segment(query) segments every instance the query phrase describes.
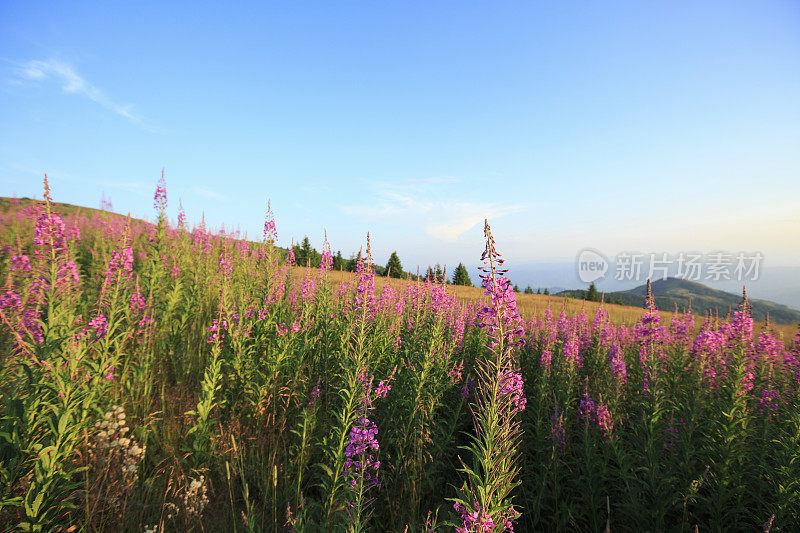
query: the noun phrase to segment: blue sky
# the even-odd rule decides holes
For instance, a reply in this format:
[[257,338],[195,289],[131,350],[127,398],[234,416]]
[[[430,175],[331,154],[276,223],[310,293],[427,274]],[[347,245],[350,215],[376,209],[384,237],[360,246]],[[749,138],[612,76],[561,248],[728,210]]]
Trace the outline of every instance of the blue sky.
[[395,248],[409,271],[418,263],[476,263],[482,250],[482,218],[488,217],[510,265],[569,260],[587,245],[612,255],[621,250],[675,253],[684,250],[761,250],[770,265],[800,266],[800,3],[793,1],[733,2],[296,2],[223,5],[203,2],[6,2],[0,4],[0,195],[40,196],[42,173],[50,175],[56,200],[96,207],[105,192],[117,211],[152,218],[152,192],[165,166],[172,218],[180,196],[190,221],[204,216],[215,226],[238,227],[259,238],[268,197],[276,213],[281,244],[308,235],[319,248],[323,231],[345,255],[357,250],[370,230],[379,263]]

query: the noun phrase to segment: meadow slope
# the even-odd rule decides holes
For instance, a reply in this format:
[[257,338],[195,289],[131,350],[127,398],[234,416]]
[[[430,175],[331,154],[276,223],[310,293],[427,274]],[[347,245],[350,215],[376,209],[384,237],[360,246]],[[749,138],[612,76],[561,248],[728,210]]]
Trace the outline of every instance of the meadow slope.
[[800,530],[800,333],[754,324],[746,298],[729,317],[702,319],[691,314],[658,311],[649,292],[644,310],[513,292],[487,222],[482,289],[375,277],[368,239],[355,273],[333,272],[330,246],[324,242],[319,269],[297,267],[292,252],[276,248],[277,224],[268,211],[262,242],[249,242],[232,233],[187,226],[182,211],[170,225],[163,178],[155,193],[156,223],[81,209],[60,215],[50,202],[15,204],[0,215],[0,272],[5,282],[0,298],[0,522],[23,531],[419,531],[648,530]]

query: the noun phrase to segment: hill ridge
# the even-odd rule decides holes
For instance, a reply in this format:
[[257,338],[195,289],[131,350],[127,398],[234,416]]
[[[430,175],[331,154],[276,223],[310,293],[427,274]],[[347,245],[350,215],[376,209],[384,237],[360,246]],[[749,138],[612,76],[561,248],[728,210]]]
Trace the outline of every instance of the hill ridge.
[[[741,302],[741,295],[709,287],[699,282],[672,277],[651,282],[652,289],[656,304],[661,310],[670,311],[676,306],[680,309],[691,309],[695,314],[704,315],[710,312],[725,317],[728,312],[736,309]],[[749,297],[753,318],[762,322],[768,314],[771,321],[780,324],[795,324],[800,322],[800,311],[768,300]],[[623,305],[643,307],[645,303],[646,284],[624,291],[616,291],[604,294],[608,301],[621,301]],[[584,291],[572,290],[559,292],[559,296],[581,298]]]

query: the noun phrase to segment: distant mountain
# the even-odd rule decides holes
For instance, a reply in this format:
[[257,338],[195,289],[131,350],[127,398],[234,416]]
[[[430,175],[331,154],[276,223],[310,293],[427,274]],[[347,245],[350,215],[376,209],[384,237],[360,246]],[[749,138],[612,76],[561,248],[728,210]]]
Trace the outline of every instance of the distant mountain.
[[[652,289],[658,308],[664,311],[671,311],[677,306],[679,310],[691,308],[695,314],[703,315],[709,311],[725,317],[730,310],[735,310],[741,301],[741,295],[710,288],[702,284],[677,278],[668,278],[651,282]],[[753,319],[763,321],[768,313],[771,321],[781,324],[794,324],[800,322],[800,311],[770,301],[750,298]],[[643,307],[645,303],[646,284],[629,290],[605,293],[605,300],[626,305]],[[571,290],[559,292],[558,296],[581,298],[584,291]]]
[[[696,280],[709,287],[735,294],[740,294],[742,282],[747,285],[748,293],[751,297],[762,299],[785,305],[800,311],[800,258],[795,257],[781,259],[776,258],[760,265],[757,278],[744,281],[733,279],[712,280],[707,277]],[[548,287],[554,295],[556,286],[568,290],[577,287],[585,288],[579,277],[574,257],[570,259],[544,260],[537,262],[509,262],[511,280],[521,288],[530,285],[535,290],[539,287]],[[596,282],[598,291],[609,293],[630,290],[645,280],[617,279],[618,266],[612,260],[609,264],[608,274]],[[675,271],[677,263],[673,263],[673,269],[668,272],[667,277],[679,277]],[[647,272],[649,267],[647,261],[642,264],[641,272]],[[708,262],[702,268],[704,273],[708,274]],[[780,261],[790,261],[781,265]],[[476,270],[471,267],[471,273]]]
[[552,294],[554,294],[554,295],[565,290],[567,290],[563,287],[554,287],[550,286],[552,287],[548,287],[548,291]]

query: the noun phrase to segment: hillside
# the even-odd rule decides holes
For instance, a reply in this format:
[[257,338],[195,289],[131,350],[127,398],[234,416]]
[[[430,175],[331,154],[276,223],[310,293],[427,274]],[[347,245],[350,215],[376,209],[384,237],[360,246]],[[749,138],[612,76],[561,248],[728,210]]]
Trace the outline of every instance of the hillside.
[[[716,301],[716,307],[722,315],[727,314],[728,306],[735,307],[742,297],[705,287],[701,284],[672,279],[653,283],[658,307],[664,320],[668,321],[677,301],[679,309],[688,307],[690,294],[706,295],[708,302]],[[570,315],[583,311],[592,316],[600,304],[582,300],[580,291],[563,291],[555,295],[517,294],[518,307],[525,318],[541,317],[548,306],[556,313],[563,311]],[[606,294],[606,300],[615,300],[618,296],[624,305],[603,304],[611,319],[621,324],[633,324],[641,315],[645,290],[643,286],[631,290]],[[783,310],[800,315],[797,311],[784,306],[760,300],[751,300],[754,304],[754,315],[758,321],[763,321],[763,303],[769,308],[770,318],[785,339],[792,339],[796,330],[795,325],[800,319],[786,319]],[[55,202],[52,209],[65,217],[83,215],[90,219],[96,217],[126,217],[120,214],[93,208]],[[451,286],[451,290],[461,302],[486,301],[483,289],[475,287]],[[0,196],[0,214],[30,206],[38,201],[27,198],[16,199]],[[354,280],[354,274],[345,270],[330,272],[331,283],[348,282]],[[375,282],[379,291],[385,282],[399,288],[407,280],[378,277]],[[708,307],[698,306],[700,298],[691,295],[693,313],[701,316]],[[309,270],[303,267],[296,267],[295,276],[302,277]],[[674,299],[667,294],[667,286],[674,289]],[[673,286],[686,284],[683,290],[677,290]],[[719,293],[717,301],[711,297],[711,293]],[[691,291],[693,285],[705,290]],[[150,223],[144,220],[132,219],[137,222]],[[757,329],[761,330],[762,324],[756,324]]]
[[[78,215],[82,215],[91,218],[100,216],[121,217],[125,217],[124,215],[118,214],[110,211],[58,202],[51,203],[53,210],[64,218]],[[38,204],[39,200],[24,197],[20,198],[0,197],[0,213],[4,213],[11,210],[22,209]]]
[[[51,202],[51,209],[65,220],[75,217],[84,217],[89,220],[96,218],[104,218],[108,220],[119,219],[128,219],[127,215],[122,214],[107,210],[75,205],[61,202]],[[31,199],[26,197],[20,198],[0,197],[0,215],[11,215],[20,209],[24,209],[35,206],[41,200]],[[153,225],[153,221],[131,217],[131,222],[135,224]],[[279,246],[275,247],[282,253],[286,253],[288,249]]]
[[[700,283],[676,278],[668,278],[655,281],[651,284],[657,305],[661,310],[670,311],[677,305],[678,309],[691,308],[695,314],[704,315],[709,312],[723,316],[727,315],[730,309],[735,309],[741,301],[741,295],[729,293],[708,287]],[[771,321],[780,324],[795,324],[800,322],[800,311],[770,301],[750,298],[754,320],[764,321],[768,313]],[[644,304],[646,292],[646,284],[633,289],[608,293],[605,295],[607,300],[623,302],[622,304],[641,308]],[[558,296],[581,297],[583,291],[562,291]]]

